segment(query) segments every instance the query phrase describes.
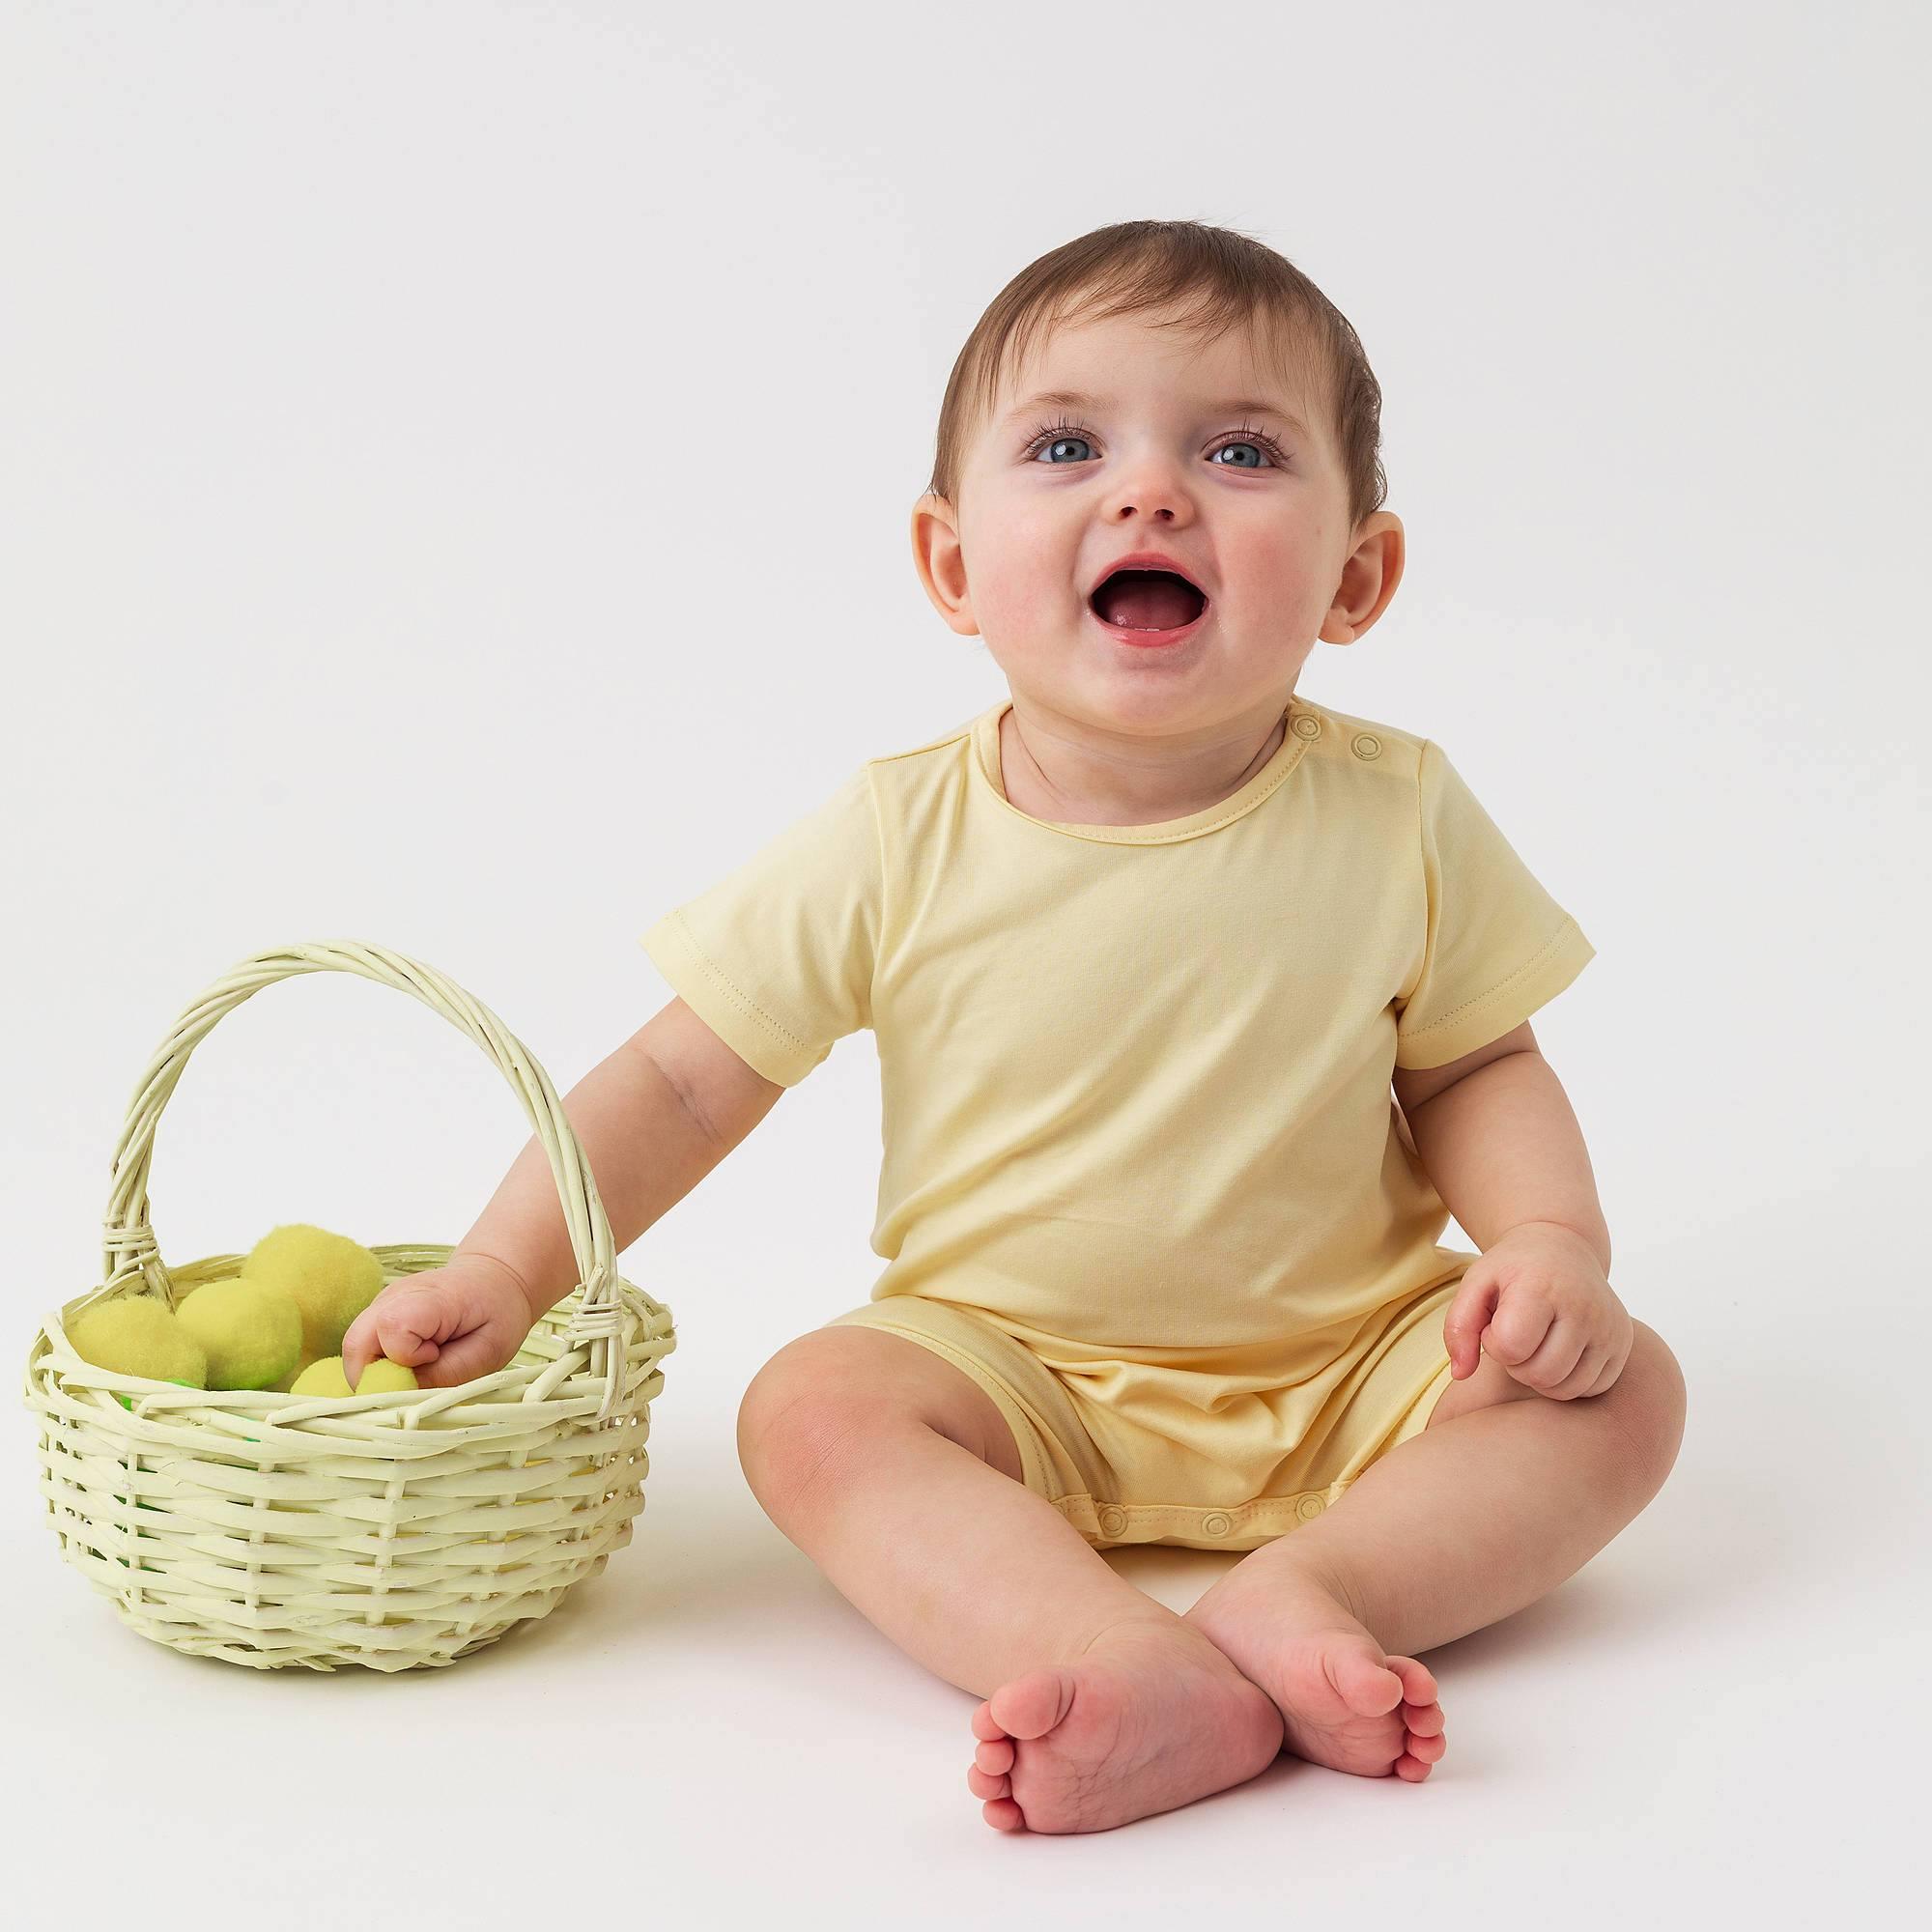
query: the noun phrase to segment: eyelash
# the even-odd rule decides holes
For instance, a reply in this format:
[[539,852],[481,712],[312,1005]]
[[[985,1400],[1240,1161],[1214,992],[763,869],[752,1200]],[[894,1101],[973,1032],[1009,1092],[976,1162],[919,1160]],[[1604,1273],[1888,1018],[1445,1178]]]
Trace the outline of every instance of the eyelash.
[[[1041,448],[1064,436],[1074,435],[1092,442],[1094,439],[1077,423],[1064,420],[1050,425],[1039,425],[1022,453],[1030,461]],[[1216,450],[1243,442],[1251,442],[1265,451],[1279,465],[1285,467],[1290,458],[1279,442],[1264,431],[1244,425],[1231,434],[1228,441],[1217,445]]]

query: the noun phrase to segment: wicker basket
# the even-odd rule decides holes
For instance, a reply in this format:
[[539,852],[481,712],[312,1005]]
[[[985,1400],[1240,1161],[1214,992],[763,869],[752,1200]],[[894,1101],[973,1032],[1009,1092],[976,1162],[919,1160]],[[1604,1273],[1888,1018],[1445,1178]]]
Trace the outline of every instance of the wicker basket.
[[[611,1230],[582,1148],[546,1072],[490,1011],[434,970],[373,945],[345,941],[281,948],[245,958],[186,1009],[138,1085],[113,1162],[101,1284],[46,1320],[28,1355],[25,1400],[39,1417],[41,1485],[63,1550],[138,1633],[176,1649],[262,1668],[357,1664],[384,1671],[445,1664],[551,1611],[573,1584],[601,1571],[642,1507],[649,1401],[662,1388],[661,1359],[676,1346],[669,1310],[616,1276]],[[104,1296],[146,1292],[174,1306],[178,1290],[238,1272],[239,1254],[164,1267],[152,1231],[146,1191],[156,1126],[195,1045],[225,1013],[275,980],[321,970],[351,972],[411,994],[467,1033],[503,1071],[548,1152],[567,1223],[581,1285],[536,1323],[513,1365],[460,1386],[345,1398],[194,1390],[93,1367],[74,1354],[64,1325]],[[376,1246],[387,1280],[441,1264],[449,1246]]]

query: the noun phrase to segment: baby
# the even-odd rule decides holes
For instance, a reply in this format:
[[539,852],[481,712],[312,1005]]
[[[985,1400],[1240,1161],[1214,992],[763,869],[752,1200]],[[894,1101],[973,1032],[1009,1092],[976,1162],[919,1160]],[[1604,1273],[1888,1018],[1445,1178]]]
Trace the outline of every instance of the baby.
[[[1132,221],[1090,233],[1031,264],[992,302],[960,354],[944,397],[933,479],[911,516],[916,568],[948,626],[984,639],[1010,696],[919,747],[875,758],[718,885],[659,920],[641,941],[676,996],[567,1097],[621,1251],[693,1188],[846,1033],[872,1028],[882,1071],[883,1152],[873,1247],[889,1263],[865,1303],[788,1343],[754,1377],[737,1416],[743,1471],[769,1517],[892,1641],[976,1698],[968,1786],[998,1830],[1101,1831],[1252,1778],[1283,1751],[1354,1775],[1423,1780],[1447,1747],[1435,1679],[1415,1655],[1509,1615],[1568,1578],[1655,1495],[1677,1456],[1686,1398],[1675,1357],[1609,1286],[1610,1243],[1576,1117],[1527,1021],[1595,956],[1577,924],[1533,877],[1435,741],[1302,697],[1295,683],[1316,640],[1350,645],[1381,616],[1403,575],[1404,528],[1382,503],[1378,386],[1351,327],[1286,259],[1242,235],[1187,221]],[[390,1286],[348,1331],[348,1373],[382,1351],[444,1385],[499,1368],[576,1276],[547,1158],[533,1141],[447,1265]],[[1246,1552],[1181,1616],[1148,1598],[1096,1553],[1136,1542]],[[1452,1212],[1480,1254],[1437,1245]]]

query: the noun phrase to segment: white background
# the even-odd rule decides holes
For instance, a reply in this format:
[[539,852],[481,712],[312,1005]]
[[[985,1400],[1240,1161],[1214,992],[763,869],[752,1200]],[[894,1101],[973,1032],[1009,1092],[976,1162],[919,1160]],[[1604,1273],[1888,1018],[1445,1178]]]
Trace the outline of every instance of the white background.
[[[707,1903],[758,1922],[1166,1924],[1203,1912],[1493,1926],[1867,1919],[1905,1877],[1925,1761],[1925,1181],[1924,461],[1923,25],[1904,5],[865,7],[33,5],[0,4],[0,639],[5,651],[5,1222],[15,1343],[98,1278],[108,1166],[136,1079],[181,1011],[235,960],[289,940],[361,937],[433,963],[502,1016],[565,1091],[668,998],[636,937],[878,754],[923,743],[1004,695],[991,658],[938,621],[913,574],[907,530],[952,359],[985,303],[1036,255],[1111,220],[1191,216],[1243,230],[1289,255],[1354,322],[1386,392],[1384,459],[1409,552],[1399,598],[1366,639],[1309,659],[1305,696],[1437,739],[1600,956],[1534,1023],[1585,1127],[1615,1244],[1614,1286],[1685,1364],[1691,1408],[1681,1461],[1657,1502],[1576,1578],[1520,1615],[1434,1653],[1452,1747],[1424,1785],[1353,1778],[1293,1760],[1208,1803],[1084,1838],[996,1834],[966,1787],[973,1699],[896,1652],[765,1519],[734,1459],[737,1395],[774,1350],[869,1293],[878,1103],[871,1037],[851,1037],[624,1264],[678,1320],[636,1542],[549,1619],[445,1672],[259,1675],[143,1642],[58,1558],[18,1409],[1,1522],[15,1899],[34,1920],[120,1925],[686,1923]],[[324,974],[251,1000],[199,1048],[160,1125],[151,1201],[164,1257],[242,1251],[280,1220],[313,1220],[372,1242],[460,1239],[528,1131],[500,1075],[426,1008],[357,979]],[[1180,1608],[1232,1558],[1145,1549],[1108,1559]]]

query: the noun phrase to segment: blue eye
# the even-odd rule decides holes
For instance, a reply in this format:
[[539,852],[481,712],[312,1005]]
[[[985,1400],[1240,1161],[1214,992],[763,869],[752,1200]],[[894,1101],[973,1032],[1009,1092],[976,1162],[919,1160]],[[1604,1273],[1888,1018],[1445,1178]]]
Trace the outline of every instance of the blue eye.
[[[1264,432],[1243,426],[1231,440],[1217,446],[1210,454],[1210,462],[1230,449],[1247,447],[1265,455],[1265,464],[1246,462],[1219,464],[1215,467],[1255,469],[1285,466],[1288,458],[1281,445]],[[1073,422],[1064,421],[1038,426],[1022,453],[1029,460],[1037,460],[1068,442],[1082,444],[1092,450],[1093,440],[1090,435]],[[1049,467],[1064,467],[1055,461]]]
[[1064,440],[1085,443],[1091,448],[1091,440],[1073,424],[1064,422],[1055,425],[1043,426],[1037,430],[1033,441],[1029,443],[1025,453],[1030,459],[1042,449],[1057,448]]

